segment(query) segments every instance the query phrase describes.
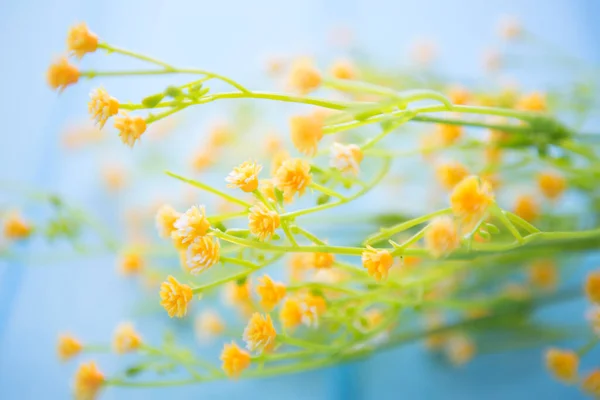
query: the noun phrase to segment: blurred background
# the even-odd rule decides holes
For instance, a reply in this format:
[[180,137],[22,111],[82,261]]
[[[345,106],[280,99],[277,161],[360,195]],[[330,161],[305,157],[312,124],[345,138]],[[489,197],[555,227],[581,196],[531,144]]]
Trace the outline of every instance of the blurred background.
[[[163,166],[176,171],[185,170],[190,155],[176,156],[186,146],[200,146],[209,125],[244,111],[226,104],[216,103],[188,110],[178,123],[172,144],[130,150],[111,137],[111,152],[70,151],[64,133],[86,119],[88,90],[101,84],[116,98],[135,101],[173,81],[162,78],[120,78],[83,81],[59,95],[48,88],[44,76],[49,63],[64,50],[67,28],[83,20],[104,41],[182,66],[196,67],[219,72],[253,88],[274,88],[265,71],[269,59],[308,54],[326,62],[356,54],[391,70],[409,65],[411,50],[418,42],[434,43],[437,55],[433,67],[438,73],[466,84],[487,79],[483,63],[486,52],[504,48],[496,27],[501,15],[514,15],[530,31],[583,60],[598,62],[600,57],[598,18],[600,3],[593,0],[566,0],[536,1],[422,0],[418,2],[382,0],[218,1],[102,0],[0,1],[0,45],[4,56],[0,69],[2,127],[0,146],[0,205],[23,206],[23,211],[34,219],[44,212],[35,207],[28,208],[23,196],[32,191],[52,192],[87,210],[115,230],[137,203],[184,195],[182,186],[162,174]],[[59,242],[51,246],[41,239],[18,245],[27,257],[0,261],[0,399],[69,398],[71,378],[78,363],[59,364],[55,349],[57,334],[67,330],[92,343],[106,342],[119,322],[132,318],[145,339],[159,339],[168,320],[164,315],[139,316],[138,301],[142,294],[135,285],[116,274],[116,256],[100,254],[73,259],[68,256],[71,245]],[[450,369],[424,354],[423,346],[416,344],[374,356],[366,361],[302,374],[250,381],[219,382],[187,387],[151,390],[110,388],[103,393],[103,399],[181,398],[340,399],[449,398],[472,399],[578,398],[581,394],[547,377],[539,349],[482,356],[460,369]],[[517,83],[525,89],[544,89],[557,78],[541,64],[527,70],[518,69],[518,56],[513,67],[492,79]],[[126,195],[105,190],[112,168],[123,168],[138,166],[126,179],[137,188]],[[90,55],[81,62],[85,69],[123,69],[136,64],[128,60]],[[127,357],[106,356],[97,357],[101,369],[109,374],[126,363]],[[581,301],[550,309],[549,318],[567,318],[571,310],[581,310]],[[283,132],[287,114],[267,123]],[[216,361],[219,351],[198,349]],[[182,330],[183,341],[194,341],[190,330]],[[175,154],[166,166],[161,150]],[[142,184],[151,175],[153,185]]]

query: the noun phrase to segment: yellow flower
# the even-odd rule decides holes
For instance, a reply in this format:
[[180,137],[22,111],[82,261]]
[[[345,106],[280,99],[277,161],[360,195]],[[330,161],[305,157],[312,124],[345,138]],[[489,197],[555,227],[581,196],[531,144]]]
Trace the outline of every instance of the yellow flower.
[[248,216],[249,220],[249,229],[252,234],[258,237],[259,240],[263,241],[271,238],[280,224],[280,218],[277,212],[266,207],[263,203],[259,203],[251,208]]
[[246,192],[252,192],[258,188],[258,175],[262,169],[262,166],[252,161],[246,161],[239,166],[234,168],[232,172],[227,176],[226,181],[230,184],[226,185],[231,188],[239,188]]
[[104,376],[98,369],[94,361],[89,361],[91,362],[81,364],[75,375],[74,388],[74,397],[78,400],[92,400],[96,398],[101,388],[105,381]]
[[590,309],[586,314],[586,318],[589,322],[593,331],[597,334],[600,335],[600,306],[596,305]]
[[107,187],[109,191],[117,191],[121,189],[125,186],[127,180],[126,175],[124,170],[121,166],[115,165],[105,165],[102,170],[102,176],[104,183]]
[[335,255],[331,253],[317,252],[311,254],[313,254],[313,266],[318,269],[324,269],[332,267],[335,262]]
[[[278,202],[277,197],[275,193],[275,188],[276,188],[275,184],[274,179],[263,179],[259,181],[259,189],[264,196],[268,199],[274,202]],[[287,203],[292,202],[293,198],[284,196],[286,195],[284,193],[283,198],[284,202]]]
[[256,291],[260,297],[260,303],[265,311],[271,311],[285,296],[286,292],[286,288],[284,284],[279,282],[274,282],[268,275],[264,275],[264,276],[258,279],[259,284],[256,288]]
[[229,377],[238,378],[241,372],[249,367],[251,362],[251,357],[249,353],[239,348],[235,342],[230,343],[232,344],[225,344],[222,352],[220,358],[222,361],[222,368]]
[[289,328],[293,328],[302,323],[310,327],[314,327],[318,326],[318,318],[326,311],[326,305],[325,301],[322,297],[308,294],[300,298],[287,298],[284,302],[280,311],[280,319],[284,327]]
[[91,117],[100,127],[101,130],[109,118],[119,112],[119,103],[117,99],[111,96],[102,88],[97,88],[90,93],[90,100],[88,103],[88,112],[90,113]]
[[303,280],[305,271],[311,268],[310,263],[311,254],[303,253],[293,253],[289,261],[289,265],[291,278],[292,281],[299,281]]
[[58,345],[57,347],[58,355],[61,361],[66,361],[71,358],[79,354],[83,347],[81,343],[78,339],[73,336],[69,334],[64,334],[59,336]]
[[136,331],[131,323],[122,323],[116,328],[113,339],[113,347],[116,353],[123,354],[128,352],[132,352],[136,350],[141,346],[142,342],[140,335]]
[[529,269],[529,280],[532,285],[541,289],[546,290],[551,290],[555,288],[558,282],[558,274],[556,266],[552,260],[538,260],[531,265]]
[[592,272],[588,274],[585,284],[585,292],[589,301],[595,303],[600,304],[600,271],[595,271],[597,272]]
[[66,57],[62,57],[52,64],[51,64],[47,72],[47,81],[49,86],[53,89],[58,89],[60,93],[68,86],[77,83],[80,77],[80,73],[77,67],[69,63]]
[[473,357],[475,355],[476,349],[475,345],[471,339],[464,335],[456,334],[447,339],[445,343],[445,351],[451,363],[456,366],[462,366],[469,362]]
[[576,380],[578,373],[579,356],[574,352],[551,348],[546,353],[546,365],[549,370],[554,376],[557,379],[566,383],[570,383]]
[[291,198],[296,194],[300,196],[303,195],[307,187],[311,184],[312,180],[310,172],[310,164],[302,159],[295,158],[293,159],[289,159],[283,162],[276,172],[275,177],[275,186],[284,193],[284,197]]
[[214,125],[211,129],[209,135],[209,147],[221,147],[231,142],[233,138],[233,133],[231,128],[226,122],[222,122]]
[[214,265],[220,260],[220,243],[218,239],[211,236],[203,236],[201,237],[196,237],[192,243],[188,246],[185,259],[185,269],[189,272],[194,275],[201,273]]
[[214,164],[214,160],[216,149],[209,147],[204,147],[192,156],[191,165],[194,170],[198,172],[202,171],[208,167]]
[[195,331],[198,338],[203,341],[221,334],[225,331],[225,323],[217,313],[211,310],[206,310],[197,316],[195,320]]
[[441,257],[449,254],[460,246],[458,231],[455,221],[449,217],[444,216],[435,218],[431,221],[425,233],[424,239],[426,248],[430,251],[433,256],[437,257]]
[[290,120],[290,129],[292,142],[298,151],[303,154],[309,156],[314,156],[318,149],[318,145],[323,136],[323,120],[319,115],[312,113],[314,114],[293,116]]
[[455,215],[467,223],[475,221],[482,217],[494,200],[494,197],[488,182],[484,180],[480,180],[477,176],[469,176],[457,184],[454,188],[450,199],[451,207]]
[[297,326],[302,323],[302,311],[300,305],[300,300],[293,298],[287,298],[284,302],[281,308],[279,316],[282,324],[285,328],[293,328]]
[[442,124],[438,124],[437,127],[436,136],[437,140],[441,145],[445,146],[449,146],[455,143],[462,135],[462,128],[460,125]]
[[523,28],[520,21],[516,17],[512,16],[504,16],[499,22],[498,29],[501,37],[507,40],[511,40],[515,39],[519,37],[523,34]]
[[451,87],[448,92],[448,96],[451,102],[456,105],[463,105],[468,103],[471,97],[469,91],[461,86],[457,85]]
[[545,95],[539,92],[533,92],[523,96],[516,102],[515,108],[526,111],[539,112],[545,112],[547,109],[546,99]]
[[350,172],[354,174],[358,174],[360,165],[363,159],[363,153],[359,146],[354,144],[344,145],[336,142],[332,144],[331,151],[330,166],[339,170],[342,172]]
[[441,184],[448,190],[452,189],[462,180],[470,174],[466,167],[462,164],[458,162],[448,162],[450,163],[441,164],[436,167],[436,175]]
[[538,185],[541,191],[545,197],[551,200],[555,200],[561,197],[567,186],[566,179],[562,176],[556,173],[548,171],[549,172],[543,172],[538,175]]
[[4,225],[3,229],[5,237],[9,239],[18,240],[26,238],[30,236],[32,231],[32,226],[26,221],[22,217],[19,212],[13,211],[7,215],[7,217],[4,222]]
[[179,283],[173,276],[168,276],[167,280],[161,284],[160,296],[161,298],[161,304],[167,311],[171,318],[175,316],[180,318],[186,315],[187,311],[187,306],[193,296],[193,291],[188,285]]
[[540,210],[539,209],[539,205],[533,196],[529,195],[522,195],[517,198],[514,209],[515,214],[527,221],[532,222],[538,218]]
[[225,300],[228,305],[244,306],[249,303],[251,295],[251,287],[250,280],[246,279],[245,281],[241,282],[229,282],[225,287]]
[[67,48],[75,54],[80,59],[87,53],[91,53],[96,51],[98,46],[98,37],[90,31],[85,23],[81,23],[74,26],[69,30],[67,37]]
[[341,79],[350,79],[348,80],[356,79],[357,75],[356,68],[353,63],[348,60],[338,60],[332,65],[330,73],[336,78]]
[[188,245],[196,239],[204,236],[211,227],[210,223],[207,218],[205,208],[202,204],[197,206],[192,206],[175,221],[173,225],[176,233],[173,237],[177,242],[184,246]]
[[251,317],[243,333],[243,339],[246,343],[246,348],[251,351],[270,351],[273,347],[275,343],[276,333],[271,317],[267,314],[264,316],[258,313],[254,313]]
[[370,247],[362,253],[362,261],[363,267],[367,269],[369,274],[374,277],[377,281],[385,280],[387,278],[389,269],[393,266],[393,257],[389,251],[385,250],[377,250],[371,247]]
[[284,149],[281,149],[273,154],[271,161],[271,175],[274,176],[279,168],[285,161],[291,158],[290,154]]
[[302,94],[306,94],[318,88],[321,84],[322,79],[320,73],[313,65],[310,59],[302,58],[294,62],[291,69],[289,77],[289,84],[292,89]]
[[124,254],[121,259],[119,266],[119,271],[122,275],[127,276],[131,276],[139,274],[143,270],[144,266],[144,260],[140,253],[135,251],[131,251]]
[[171,237],[172,232],[176,230],[175,223],[182,215],[178,212],[171,206],[167,204],[163,204],[158,210],[155,217],[156,227],[160,237],[165,238]]
[[126,111],[121,111],[118,117],[114,117],[114,127],[119,131],[119,135],[123,143],[132,148],[137,140],[138,141],[146,130],[147,125],[145,119],[139,116],[130,116]]
[[583,378],[582,385],[582,389],[587,393],[591,395],[596,397],[600,397],[600,369],[595,369],[588,374]]

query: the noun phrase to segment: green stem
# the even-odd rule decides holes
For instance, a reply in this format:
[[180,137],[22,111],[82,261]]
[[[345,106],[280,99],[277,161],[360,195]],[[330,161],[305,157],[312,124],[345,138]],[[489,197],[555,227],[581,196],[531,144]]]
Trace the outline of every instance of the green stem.
[[411,228],[417,225],[427,222],[429,220],[439,216],[446,215],[452,213],[451,207],[445,209],[439,210],[408,221],[403,222],[397,225],[387,228],[383,228],[377,233],[370,236],[365,240],[364,244],[366,245],[375,243],[388,238],[401,232]]
[[124,55],[144,61],[161,66],[168,70],[172,70],[175,68],[169,64],[153,58],[124,49],[112,46],[106,43],[99,43],[97,47],[103,49],[110,53],[118,53]]
[[194,180],[186,178],[169,171],[165,171],[166,174],[172,177],[204,190],[219,196],[231,202],[236,203],[245,207],[245,208],[249,208],[253,205],[245,201],[237,198],[226,193],[220,191],[210,186]]
[[314,189],[331,197],[335,197],[343,201],[345,198],[344,196],[331,189],[328,188],[314,182],[312,183],[311,183],[310,187]]

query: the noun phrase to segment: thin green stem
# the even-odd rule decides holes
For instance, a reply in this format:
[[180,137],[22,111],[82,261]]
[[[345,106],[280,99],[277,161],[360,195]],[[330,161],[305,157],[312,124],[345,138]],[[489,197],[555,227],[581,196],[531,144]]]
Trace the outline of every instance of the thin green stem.
[[169,171],[165,171],[166,174],[172,177],[209,192],[221,197],[233,203],[235,203],[245,207],[245,208],[249,208],[253,205],[245,201],[228,194],[220,191],[206,184],[190,179],[181,176]]
[[418,225],[426,222],[436,217],[452,213],[451,207],[445,209],[439,210],[422,216],[420,217],[409,220],[388,228],[383,228],[377,233],[370,236],[365,240],[364,244],[366,245],[375,243],[381,241],[399,233],[406,230]]

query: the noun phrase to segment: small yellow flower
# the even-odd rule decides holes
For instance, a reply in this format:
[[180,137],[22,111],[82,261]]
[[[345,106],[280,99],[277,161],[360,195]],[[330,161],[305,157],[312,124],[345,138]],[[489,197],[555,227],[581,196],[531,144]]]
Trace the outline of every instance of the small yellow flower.
[[47,72],[47,81],[49,86],[53,89],[58,89],[60,93],[68,86],[77,83],[80,77],[80,73],[77,67],[69,63],[66,57],[62,57],[52,64],[51,64]]
[[533,196],[529,195],[522,195],[517,198],[514,208],[515,214],[519,216],[525,220],[531,222],[535,221],[538,217],[540,212],[539,205]]
[[122,275],[127,276],[131,276],[139,274],[144,268],[145,263],[143,258],[139,252],[134,251],[130,251],[122,255],[119,265],[119,271]]
[[588,299],[593,303],[600,304],[600,271],[598,271],[589,273],[586,279],[585,284],[585,292]]
[[431,221],[426,231],[424,239],[426,248],[430,251],[433,256],[437,257],[441,257],[449,254],[460,246],[459,236],[456,224],[452,218],[445,216],[435,218]]
[[64,334],[59,336],[58,344],[57,347],[58,355],[61,361],[66,361],[80,353],[83,347],[81,343],[78,339],[73,336],[69,334]]
[[314,67],[312,61],[306,58],[302,58],[294,62],[291,69],[289,77],[289,84],[292,89],[304,95],[318,88],[321,84],[322,80],[320,72]]
[[356,67],[353,63],[348,60],[337,60],[332,66],[330,72],[332,76],[338,79],[347,79],[349,80],[356,79],[357,75]]
[[27,221],[23,219],[19,212],[13,211],[7,215],[7,217],[4,222],[3,231],[6,238],[14,240],[19,240],[24,239],[30,236],[32,232],[32,227]]
[[516,103],[515,108],[521,110],[526,111],[539,112],[543,112],[547,110],[546,98],[545,95],[539,92],[533,92],[522,96]]
[[273,132],[268,134],[264,141],[264,149],[266,154],[272,155],[279,151],[283,149],[283,145],[282,140],[277,132]]
[[284,193],[284,197],[291,198],[296,194],[300,196],[303,195],[306,189],[312,183],[312,177],[310,173],[311,167],[309,163],[301,159],[296,158],[292,159],[289,159],[283,162],[276,172],[275,177],[275,186]]
[[233,141],[233,132],[231,127],[226,122],[222,122],[214,125],[211,129],[209,133],[209,147],[220,147],[224,146],[229,143]]
[[211,226],[206,216],[206,211],[203,205],[191,206],[186,212],[180,215],[173,225],[176,235],[172,236],[177,243],[181,243],[184,247],[192,242],[197,238],[204,237]]
[[436,175],[441,184],[448,190],[452,189],[462,180],[470,174],[466,167],[462,164],[458,162],[450,162],[448,163],[441,164],[436,167]]
[[88,111],[92,119],[102,129],[109,118],[119,112],[119,103],[117,99],[111,96],[102,88],[97,88],[90,93],[90,100],[88,103]]
[[102,170],[102,176],[104,183],[109,191],[115,192],[120,190],[126,185],[127,179],[126,174],[124,170],[121,166],[115,165],[105,165]]
[[67,37],[67,46],[68,50],[73,52],[80,59],[87,53],[91,53],[96,51],[98,46],[98,37],[90,31],[85,23],[81,23],[74,26],[69,30]]
[[225,324],[219,315],[219,314],[211,310],[206,310],[197,316],[195,320],[195,328],[196,336],[202,341],[221,335],[225,330]]
[[588,374],[583,378],[582,385],[582,389],[587,393],[591,395],[596,397],[600,397],[600,369],[595,369]]
[[494,200],[494,197],[488,182],[484,180],[480,180],[477,176],[469,176],[457,184],[453,189],[450,200],[451,207],[455,215],[467,223],[475,221],[482,217]]
[[277,333],[273,325],[271,317],[267,314],[264,316],[258,313],[254,313],[251,317],[243,333],[243,339],[246,343],[246,348],[251,351],[270,351],[274,346]]
[[147,125],[145,119],[139,116],[130,116],[126,111],[121,111],[118,117],[114,117],[114,127],[119,131],[119,135],[123,143],[132,148],[146,130]]
[[314,327],[318,326],[318,318],[326,311],[326,305],[325,301],[322,297],[309,294],[299,298],[287,298],[284,302],[280,311],[280,319],[284,327],[289,328],[294,328],[302,323],[310,327]]
[[[264,196],[268,199],[274,202],[278,202],[277,197],[275,193],[275,187],[276,189],[275,183],[273,179],[263,179],[259,181],[259,189]],[[283,199],[286,204],[290,202],[294,199],[283,195]]]
[[556,379],[566,383],[573,383],[576,379],[578,374],[579,356],[574,352],[551,348],[546,353],[546,366]]
[[313,255],[313,264],[314,268],[320,269],[324,269],[331,268],[335,262],[335,255],[331,253],[315,252]]
[[286,288],[284,284],[280,282],[274,282],[268,275],[264,275],[264,276],[258,279],[259,284],[256,288],[256,291],[260,297],[260,303],[264,310],[268,312],[272,310],[285,296],[286,292]]
[[504,39],[509,40],[513,40],[519,37],[523,34],[523,28],[520,21],[516,17],[512,16],[504,16],[499,22],[498,29],[500,36]]
[[241,374],[241,372],[249,367],[251,362],[251,357],[249,353],[239,348],[235,342],[230,343],[232,344],[225,344],[222,352],[220,358],[222,361],[222,368],[229,377],[236,378]]
[[344,145],[336,142],[332,145],[331,149],[330,166],[339,170],[342,172],[350,172],[354,174],[358,174],[360,165],[363,159],[363,153],[359,146],[354,144]]
[[122,323],[116,328],[113,339],[113,347],[114,351],[118,354],[122,354],[135,351],[141,346],[142,342],[140,335],[136,331],[131,323]]
[[600,306],[596,305],[590,309],[586,314],[586,318],[590,324],[591,327],[594,332],[598,335],[600,335]]
[[163,204],[158,210],[155,217],[156,227],[160,237],[165,238],[171,237],[172,232],[176,230],[175,223],[182,215],[178,212],[171,206],[167,204]]
[[185,262],[184,266],[187,271],[194,275],[196,275],[206,270],[216,264],[220,258],[220,243],[218,239],[211,236],[204,236],[200,237],[196,237],[193,242],[191,242],[186,251]]
[[231,188],[239,188],[246,192],[252,192],[258,188],[258,176],[263,166],[252,161],[246,161],[239,166],[234,168],[232,172],[227,176],[226,181],[230,184],[226,185]]
[[385,250],[379,250],[369,247],[362,254],[362,261],[363,267],[367,269],[369,274],[374,277],[377,281],[385,280],[387,278],[389,269],[393,266],[393,257],[389,251]]
[[252,234],[258,237],[258,239],[262,241],[270,239],[274,235],[275,231],[280,225],[280,218],[277,212],[266,207],[263,203],[259,203],[251,208],[248,216],[249,220],[249,229]]
[[456,334],[447,339],[445,343],[445,351],[451,363],[456,366],[461,366],[466,364],[474,357],[476,350],[474,342],[466,336],[461,334]]
[[92,400],[96,398],[101,388],[105,381],[104,376],[98,369],[94,361],[89,361],[91,362],[81,364],[75,375],[74,386],[74,397],[78,400]]
[[161,300],[161,304],[167,311],[171,318],[175,316],[180,318],[186,315],[187,311],[187,307],[193,296],[193,291],[188,285],[179,283],[173,276],[168,276],[167,280],[161,284],[160,294]]
[[453,104],[458,105],[466,105],[469,101],[471,96],[468,90],[461,86],[457,85],[451,87],[447,93],[450,100]]
[[299,300],[294,298],[286,298],[281,308],[279,316],[282,324],[285,328],[294,328],[302,323],[302,312]]
[[231,305],[242,306],[246,305],[250,301],[251,295],[251,286],[250,281],[251,280],[247,279],[243,282],[229,282],[225,287],[225,299],[227,304]]
[[561,197],[567,186],[567,183],[565,178],[557,173],[549,171],[547,172],[543,172],[538,175],[538,185],[541,191],[545,197],[551,200],[556,200]]
[[271,160],[271,175],[274,176],[281,165],[287,160],[291,158],[290,154],[284,149],[280,149],[280,150],[274,153]]
[[301,115],[293,116],[290,120],[290,129],[292,142],[297,150],[301,153],[308,156],[314,156],[318,149],[318,145],[323,136],[323,119],[318,115],[313,113],[308,115]]
[[529,280],[532,285],[543,290],[551,290],[555,288],[558,282],[558,277],[559,279],[557,268],[555,264],[552,260],[538,260],[531,265],[529,269]]
[[437,140],[441,145],[445,146],[449,146],[455,143],[462,136],[463,130],[460,125],[442,124],[437,125],[436,136]]
[[304,274],[307,270],[311,268],[310,262],[311,254],[303,253],[293,253],[289,261],[290,275],[292,281],[302,281],[304,278]]
[[215,160],[215,154],[216,150],[210,147],[203,147],[202,149],[193,154],[191,162],[191,166],[195,171],[200,172],[204,170],[208,167],[214,164]]

